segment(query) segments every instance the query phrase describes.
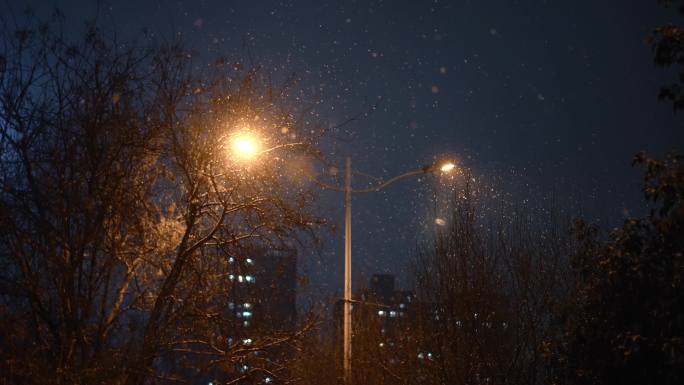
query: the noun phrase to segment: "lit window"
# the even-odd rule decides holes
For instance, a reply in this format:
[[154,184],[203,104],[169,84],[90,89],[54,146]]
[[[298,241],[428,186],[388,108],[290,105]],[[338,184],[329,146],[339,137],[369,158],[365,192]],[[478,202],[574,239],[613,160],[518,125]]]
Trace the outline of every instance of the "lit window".
[[393,318],[397,316],[397,312],[393,310],[392,310],[389,312],[389,316]]
[[250,326],[250,322],[246,320],[244,322],[243,320],[243,325],[244,327],[248,327]]
[[235,304],[233,302],[229,302],[228,304],[228,308],[232,310],[233,309],[235,308]]
[[243,344],[248,346],[252,344],[252,342],[253,342],[251,338],[246,338],[242,340]]
[[255,278],[254,277],[250,275],[246,275],[245,277],[245,281],[250,283],[254,283],[255,282]]
[[242,313],[243,317],[248,318],[250,318],[252,316],[252,312],[250,311],[243,311]]
[[270,377],[265,377],[264,379],[264,383],[266,383],[267,384],[272,382],[272,378]]
[[242,275],[238,275],[238,280],[239,282],[243,282],[244,279]]
[[235,258],[231,256],[228,258],[228,262],[232,264],[233,263],[235,262]]
[[379,345],[379,347],[382,347],[380,348],[384,347],[385,344],[382,342],[380,342]]
[[385,316],[386,312],[383,310],[379,310],[378,312],[378,316]]
[[420,359],[424,359],[424,353],[420,352],[419,354],[418,352],[418,358]]
[[244,303],[244,308],[249,309],[252,307],[251,303]]
[[399,305],[400,309],[405,309],[406,305],[403,303],[402,303]]
[[235,278],[236,277],[232,274],[231,275],[230,273],[229,278],[232,282]]
[[254,263],[253,259],[249,258],[245,258],[247,259],[245,260],[246,264],[251,265],[255,264]]

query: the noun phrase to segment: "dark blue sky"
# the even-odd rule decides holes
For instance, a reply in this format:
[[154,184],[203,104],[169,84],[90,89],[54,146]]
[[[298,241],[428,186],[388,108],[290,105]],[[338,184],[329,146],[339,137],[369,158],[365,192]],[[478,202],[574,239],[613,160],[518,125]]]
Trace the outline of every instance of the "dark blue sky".
[[[283,77],[292,72],[300,75],[306,96],[324,101],[319,109],[321,122],[331,127],[377,104],[375,112],[344,127],[340,135],[353,137],[352,143],[339,143],[333,156],[341,166],[344,155],[352,155],[356,168],[378,176],[391,176],[431,162],[434,155],[458,157],[478,173],[498,180],[496,188],[505,192],[508,200],[541,199],[556,191],[570,215],[583,215],[613,225],[619,223],[625,211],[638,212],[640,173],[630,167],[632,156],[641,149],[659,155],[684,145],[684,130],[669,104],[657,101],[658,86],[675,77],[654,66],[647,39],[654,27],[669,22],[682,22],[676,12],[659,7],[656,0],[502,1],[203,1],[122,0],[100,5],[102,22],[127,37],[146,29],[165,39],[179,33],[202,61],[223,56],[246,60],[248,50],[253,60]],[[354,205],[354,271],[356,283],[373,272],[390,272],[399,276],[401,284],[407,285],[406,261],[425,227],[433,223],[430,212],[433,181],[407,181],[375,196],[356,197]],[[342,231],[323,247],[322,256],[303,256],[302,269],[313,276],[311,289],[335,292],[342,284]],[[96,14],[94,0],[30,1],[41,13],[57,4],[76,29],[83,20]],[[321,205],[330,217],[342,225],[341,195],[323,194]],[[26,2],[3,0],[6,7],[18,13]]]

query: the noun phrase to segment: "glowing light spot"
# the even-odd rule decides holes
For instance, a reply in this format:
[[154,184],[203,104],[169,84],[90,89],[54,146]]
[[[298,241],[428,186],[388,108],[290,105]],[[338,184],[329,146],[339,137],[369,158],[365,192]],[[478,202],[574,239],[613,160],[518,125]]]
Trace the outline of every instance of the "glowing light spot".
[[250,159],[254,157],[259,154],[260,150],[260,145],[256,137],[252,135],[248,134],[240,134],[232,139],[231,144],[232,149],[234,154],[240,158],[245,159]]
[[453,170],[456,167],[454,163],[452,162],[447,162],[443,164],[442,164],[440,168],[440,171],[445,172],[449,172]]

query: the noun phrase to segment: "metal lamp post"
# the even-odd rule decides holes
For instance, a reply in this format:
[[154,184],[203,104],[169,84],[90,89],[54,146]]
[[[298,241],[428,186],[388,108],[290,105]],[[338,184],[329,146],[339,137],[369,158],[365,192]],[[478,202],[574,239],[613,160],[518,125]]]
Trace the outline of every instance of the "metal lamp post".
[[[351,182],[352,171],[351,168],[351,157],[346,157],[345,186],[344,190],[345,196],[345,257],[344,288],[343,331],[343,359],[344,381],[345,385],[352,385],[352,319],[351,315],[352,295],[352,272],[351,263],[352,259],[351,246],[351,213],[352,193],[356,193],[373,192],[378,191],[399,180],[412,176],[428,173],[433,173],[439,171],[445,173],[451,171],[456,166],[451,162],[447,162],[426,166],[421,169],[405,173],[387,180],[373,187],[365,189],[352,189]],[[340,191],[338,188],[316,181],[320,185],[325,188]]]

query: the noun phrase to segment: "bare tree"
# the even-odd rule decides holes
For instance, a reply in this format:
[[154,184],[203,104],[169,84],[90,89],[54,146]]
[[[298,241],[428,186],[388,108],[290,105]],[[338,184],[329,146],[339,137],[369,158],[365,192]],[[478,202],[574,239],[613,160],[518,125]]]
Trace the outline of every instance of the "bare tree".
[[563,230],[563,224],[549,219],[540,220],[524,207],[510,211],[515,215],[507,216],[500,212],[494,218],[484,214],[484,195],[488,188],[479,184],[467,170],[462,184],[456,189],[452,200],[451,217],[444,231],[438,231],[433,240],[425,242],[419,249],[415,262],[418,298],[422,304],[419,327],[416,337],[422,350],[430,353],[416,369],[418,383],[459,384],[533,384],[542,380],[544,371],[541,344],[551,329],[551,312],[557,301],[562,301],[564,289],[561,278],[567,270],[568,233]]
[[[279,244],[303,232],[310,234],[322,221],[308,210],[314,196],[305,183],[297,183],[297,171],[286,166],[301,157],[318,156],[310,115],[300,116],[284,107],[291,89],[274,90],[259,70],[246,71],[224,59],[199,72],[191,57],[179,44],[141,47],[107,38],[92,24],[81,41],[71,43],[60,33],[63,24],[59,21],[23,28],[5,26],[1,44],[0,95],[0,308],[1,374],[7,383],[141,383],[184,378],[176,368],[191,356],[201,357],[207,367],[229,372],[238,358],[297,338],[297,333],[272,336],[246,344],[230,342],[223,308],[228,291],[226,254],[255,244]],[[235,128],[259,130],[270,158],[268,167],[240,163],[226,154]]]

